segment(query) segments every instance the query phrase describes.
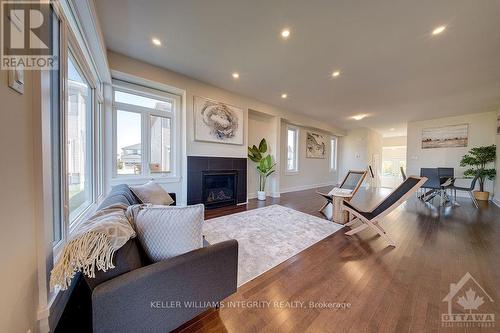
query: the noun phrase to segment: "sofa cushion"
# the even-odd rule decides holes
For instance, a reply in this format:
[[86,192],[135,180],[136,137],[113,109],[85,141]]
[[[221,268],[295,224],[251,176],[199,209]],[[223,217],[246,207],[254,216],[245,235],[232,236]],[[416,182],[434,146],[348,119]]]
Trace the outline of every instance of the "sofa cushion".
[[204,206],[201,204],[185,207],[153,206],[135,206],[129,208],[129,212],[132,212],[136,231],[138,239],[149,260],[156,262],[164,260],[199,248],[203,247],[202,226],[204,219]]
[[171,197],[160,185],[153,181],[149,181],[149,182],[143,185],[134,186],[130,186],[131,191],[136,195],[142,203],[148,204],[147,203],[155,205],[166,205],[166,206],[170,205],[175,202]]

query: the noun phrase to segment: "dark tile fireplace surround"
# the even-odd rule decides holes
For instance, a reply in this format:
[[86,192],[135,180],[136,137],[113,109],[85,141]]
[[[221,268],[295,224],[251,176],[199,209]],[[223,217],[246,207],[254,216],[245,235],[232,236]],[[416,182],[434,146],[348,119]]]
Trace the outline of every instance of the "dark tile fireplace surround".
[[210,157],[188,156],[187,161],[187,201],[188,205],[203,203],[207,209],[230,205],[235,205],[239,203],[245,203],[247,199],[247,158]]

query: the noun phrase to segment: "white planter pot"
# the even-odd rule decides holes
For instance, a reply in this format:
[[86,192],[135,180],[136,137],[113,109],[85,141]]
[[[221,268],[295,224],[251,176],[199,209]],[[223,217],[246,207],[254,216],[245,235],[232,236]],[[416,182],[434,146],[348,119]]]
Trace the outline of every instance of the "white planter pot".
[[257,199],[260,200],[266,200],[266,192],[264,191],[258,191],[257,194]]

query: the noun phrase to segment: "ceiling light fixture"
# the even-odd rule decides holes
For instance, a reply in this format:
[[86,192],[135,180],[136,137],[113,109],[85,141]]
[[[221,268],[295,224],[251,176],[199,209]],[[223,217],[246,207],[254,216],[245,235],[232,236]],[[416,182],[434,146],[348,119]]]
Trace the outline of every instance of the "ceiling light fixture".
[[285,99],[289,96],[285,93],[283,93],[281,96],[282,99]]
[[152,41],[152,43],[156,46],[161,46],[162,44],[161,40],[157,38],[153,37],[151,41]]
[[446,26],[442,25],[444,26],[440,26],[436,28],[432,31],[432,35],[437,35],[442,33],[446,28]]
[[351,119],[357,120],[361,120],[365,118],[366,117],[368,116],[365,114],[360,114],[358,115],[352,116]]
[[338,71],[334,71],[332,74],[332,77],[338,77],[340,75],[340,71],[336,70]]
[[390,128],[390,131],[395,131],[395,128]]
[[240,75],[239,74],[238,72],[234,72],[233,74],[232,72],[232,76],[234,79],[238,79]]
[[283,39],[287,39],[290,35],[290,30],[288,29],[284,29],[281,31],[281,35]]

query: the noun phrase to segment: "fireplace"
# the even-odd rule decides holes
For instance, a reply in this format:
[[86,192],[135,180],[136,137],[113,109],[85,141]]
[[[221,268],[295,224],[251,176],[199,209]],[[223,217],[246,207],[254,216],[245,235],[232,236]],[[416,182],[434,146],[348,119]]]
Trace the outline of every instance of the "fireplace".
[[237,182],[237,171],[233,170],[226,170],[222,171],[206,171],[202,172],[202,199],[207,209],[230,205],[235,205],[237,202],[236,190]]
[[[188,156],[187,161],[187,201],[188,205],[192,205],[201,203],[205,204],[207,208],[214,208],[229,205],[244,204],[247,200],[247,159],[243,158],[192,156]],[[211,189],[212,194],[206,190]]]

